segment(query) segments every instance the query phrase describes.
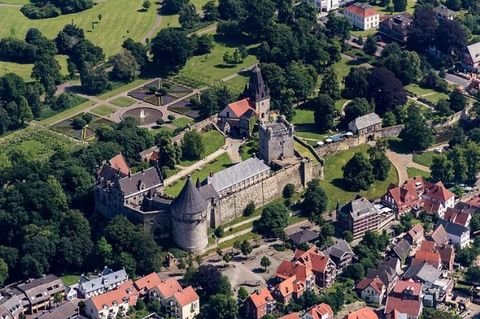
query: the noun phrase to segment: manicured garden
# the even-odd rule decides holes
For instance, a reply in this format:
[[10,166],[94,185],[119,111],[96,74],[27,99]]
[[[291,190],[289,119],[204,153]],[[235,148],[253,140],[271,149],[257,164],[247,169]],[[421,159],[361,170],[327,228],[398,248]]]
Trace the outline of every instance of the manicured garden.
[[91,110],[91,113],[101,116],[107,116],[115,112],[116,110],[116,109],[108,105],[100,105]]
[[171,124],[178,128],[182,128],[182,129],[186,127],[194,121],[190,118],[184,117],[180,117],[175,119],[174,119]]
[[121,96],[109,102],[112,104],[121,107],[127,107],[131,106],[136,103],[136,101],[128,97]]
[[[201,133],[203,144],[205,147],[202,157],[205,157],[211,154],[221,148],[225,143],[225,138],[222,134],[215,130],[209,130],[211,131],[203,132]],[[195,160],[191,161],[181,161],[178,165],[185,166],[189,166],[196,162]]]
[[324,180],[320,181],[321,186],[325,191],[329,199],[328,208],[329,211],[334,210],[337,204],[337,200],[340,204],[344,204],[355,198],[356,195],[359,194],[371,200],[379,198],[384,194],[387,189],[389,183],[398,184],[398,175],[392,164],[387,179],[384,181],[375,181],[375,183],[371,185],[368,191],[354,192],[348,191],[344,189],[342,184],[343,180],[343,173],[342,168],[353,156],[357,152],[367,153],[369,146],[365,144],[360,146],[352,148],[348,150],[337,153],[331,156],[326,157],[324,169]]
[[[208,164],[201,169],[192,174],[192,180],[195,182],[198,178],[202,181],[208,176],[210,172],[218,172],[228,167],[232,164],[230,159],[227,154],[223,154],[217,158],[212,162]],[[176,196],[179,194],[185,183],[185,179],[181,179],[165,188],[165,194],[172,196]]]
[[96,103],[94,102],[89,100],[76,106],[56,114],[50,117],[40,121],[41,124],[46,125],[51,125],[57,122],[76,114],[80,113],[86,109],[94,105]]
[[[73,23],[83,29],[87,38],[97,45],[103,48],[107,56],[120,52],[123,41],[129,37],[139,42],[155,24],[156,16],[156,9],[152,8],[146,12],[141,11],[143,0],[106,0],[98,2],[92,9],[70,15],[62,15],[56,18],[33,20],[26,18],[20,11],[20,7],[2,7],[0,11],[0,38],[11,36],[23,39],[28,29],[33,27],[37,28],[46,36],[53,39],[66,24]],[[21,1],[19,0],[6,0],[9,1]],[[94,23],[94,29],[91,28]]]

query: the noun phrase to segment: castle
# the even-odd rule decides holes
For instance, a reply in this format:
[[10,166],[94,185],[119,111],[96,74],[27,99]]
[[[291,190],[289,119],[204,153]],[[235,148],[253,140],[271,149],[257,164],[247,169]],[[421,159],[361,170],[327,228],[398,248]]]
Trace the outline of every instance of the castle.
[[[254,114],[260,119],[259,132],[259,158],[255,156],[216,173],[212,173],[204,180],[193,181],[188,178],[180,194],[173,200],[163,194],[164,187],[160,169],[155,166],[132,174],[123,156],[118,155],[103,164],[97,174],[97,182],[95,186],[95,206],[97,212],[109,218],[119,215],[123,215],[136,222],[143,224],[145,229],[150,230],[161,228],[161,233],[172,236],[175,242],[180,248],[192,252],[201,252],[208,246],[208,229],[217,227],[243,215],[246,206],[253,202],[258,208],[282,196],[283,188],[288,184],[293,184],[297,189],[304,187],[312,179],[320,175],[320,166],[294,152],[294,128],[283,116],[272,122],[267,121],[270,105],[270,98],[259,69],[255,67],[248,90],[251,95],[245,99],[250,102],[255,101],[257,107]],[[224,124],[230,124],[231,118],[223,118]],[[230,104],[226,109],[232,109]]]

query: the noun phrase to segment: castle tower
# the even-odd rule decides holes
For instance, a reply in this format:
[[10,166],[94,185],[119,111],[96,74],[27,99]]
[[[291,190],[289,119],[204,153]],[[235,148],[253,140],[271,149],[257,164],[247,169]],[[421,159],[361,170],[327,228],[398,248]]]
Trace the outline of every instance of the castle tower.
[[172,203],[170,207],[172,218],[172,232],[175,243],[184,250],[191,252],[200,252],[204,250],[208,244],[208,232],[207,212],[208,204],[189,177],[184,187],[180,193]]
[[249,82],[248,88],[245,93],[245,96],[255,103],[255,108],[258,115],[260,119],[266,119],[270,110],[270,93],[268,88],[263,78],[260,68],[256,65],[252,70]]
[[260,158],[264,160],[267,165],[269,165],[276,160],[282,160],[294,157],[294,127],[286,120],[284,116],[280,116],[277,122],[262,123],[259,128],[259,152]]

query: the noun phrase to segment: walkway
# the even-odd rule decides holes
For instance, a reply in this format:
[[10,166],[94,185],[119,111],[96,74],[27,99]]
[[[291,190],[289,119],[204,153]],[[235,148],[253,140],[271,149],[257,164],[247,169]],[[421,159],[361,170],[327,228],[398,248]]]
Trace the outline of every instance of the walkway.
[[397,170],[399,181],[399,185],[401,185],[409,178],[407,168],[415,168],[425,172],[430,172],[430,168],[419,164],[414,162],[411,154],[401,154],[394,152],[390,150],[387,150],[386,154],[388,158]]

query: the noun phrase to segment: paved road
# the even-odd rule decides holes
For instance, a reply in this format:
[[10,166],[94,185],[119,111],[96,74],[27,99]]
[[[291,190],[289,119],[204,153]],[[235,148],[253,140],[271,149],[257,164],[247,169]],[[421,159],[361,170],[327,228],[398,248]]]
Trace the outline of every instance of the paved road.
[[469,84],[471,82],[461,77],[448,73],[447,73],[444,79],[451,83],[465,87],[467,87]]
[[394,152],[390,150],[387,150],[386,154],[389,159],[392,163],[396,169],[398,174],[399,180],[399,184],[401,185],[409,178],[407,168],[409,167],[418,169],[426,172],[430,172],[430,168],[417,163],[413,162],[411,154],[401,154]]

